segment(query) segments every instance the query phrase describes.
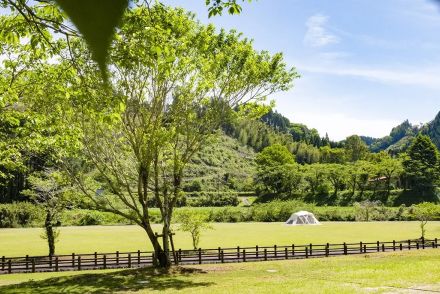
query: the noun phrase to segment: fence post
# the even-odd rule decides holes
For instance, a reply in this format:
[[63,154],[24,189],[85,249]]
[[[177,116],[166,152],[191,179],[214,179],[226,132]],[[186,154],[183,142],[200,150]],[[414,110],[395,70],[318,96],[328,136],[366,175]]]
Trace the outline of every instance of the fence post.
[[403,249],[403,244],[401,242],[399,245],[400,248],[399,248],[401,252]]
[[116,251],[116,265],[119,265],[119,251]]
[[94,265],[97,266],[97,252],[94,252]]
[[59,268],[59,260],[57,256],[55,259],[55,271],[58,272]]
[[32,264],[32,272],[35,273],[35,258],[32,258],[31,262]]
[[258,260],[259,256],[259,247],[260,246],[256,245],[256,257]]
[[267,250],[265,247],[264,252],[264,260],[267,261]]
[[344,249],[343,247],[344,253],[344,255],[347,255],[348,254],[347,250],[347,246],[345,241],[343,244]]
[[295,256],[295,246],[296,245],[292,244],[292,256]]
[[237,246],[237,258],[239,261],[240,257],[240,246]]
[[202,257],[201,248],[198,249],[198,254],[199,264],[202,264]]
[[2,270],[4,270],[5,266],[5,256],[2,256],[1,261],[2,259]]
[[419,250],[419,242],[416,242],[416,249]]
[[49,266],[52,271],[52,255],[49,255]]
[[72,267],[75,267],[75,253],[72,253]]
[[221,262],[224,263],[224,250],[221,250]]
[[438,240],[436,237],[434,241],[435,241],[435,247],[438,248]]
[[422,249],[425,249],[425,239],[423,236],[421,239],[422,245]]
[[325,252],[327,258],[329,255],[329,243],[327,243],[326,245]]
[[8,263],[8,273],[10,274],[12,271],[12,262],[9,258]]
[[382,252],[385,252],[385,245],[386,244],[382,243]]
[[183,261],[182,260],[182,249],[179,249],[178,254],[179,258],[179,262]]
[[277,256],[277,245],[274,245],[274,253],[276,259]]
[[29,268],[29,255],[26,255],[26,270],[30,269]]
[[106,255],[104,254],[103,258],[103,262],[104,268],[105,270],[107,268]]
[[220,257],[221,253],[221,247],[218,247],[218,258],[220,261],[221,255]]
[[435,244],[433,240],[432,243],[432,248],[435,248]]
[[362,253],[363,249],[363,243],[361,240],[360,245],[360,253]]
[[288,250],[286,246],[285,249],[285,259],[288,259]]
[[137,262],[139,266],[140,264],[141,258],[141,254],[139,249],[137,252]]
[[365,244],[363,246],[364,248],[363,249],[365,254],[367,251],[367,245]]
[[131,268],[132,267],[131,262],[131,253],[128,253],[128,268]]
[[247,250],[243,249],[243,262],[246,262],[246,251]]
[[310,250],[310,256],[312,256],[312,248],[313,246],[311,242],[310,244],[310,248],[309,246]]
[[408,250],[411,250],[411,240],[408,240]]
[[308,248],[306,245],[305,250],[305,255],[307,259],[309,254]]
[[377,244],[377,252],[381,251],[380,250],[380,245],[378,240],[376,244]]
[[80,272],[81,268],[81,256],[78,256],[78,269]]
[[396,242],[397,241],[393,240],[393,251],[396,251]]

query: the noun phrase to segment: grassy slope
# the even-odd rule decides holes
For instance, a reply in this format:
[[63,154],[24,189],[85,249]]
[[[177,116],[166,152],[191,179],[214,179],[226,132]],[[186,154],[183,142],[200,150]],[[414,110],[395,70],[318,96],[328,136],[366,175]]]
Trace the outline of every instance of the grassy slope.
[[255,162],[254,164],[255,153],[252,148],[246,146],[242,146],[238,141],[226,135],[222,134],[211,144],[195,155],[187,169],[187,181],[198,180],[201,182],[203,191],[217,191],[218,187],[223,191],[225,188],[222,182],[224,175],[228,173],[234,179],[238,186],[237,189],[241,190],[244,183],[250,180],[255,172]]
[[[219,223],[213,224],[214,230],[203,232],[200,247],[207,248],[246,246],[253,246],[258,245],[262,246],[297,244],[336,242],[387,241],[394,239],[399,240],[420,237],[419,222],[370,222],[366,223],[328,222],[318,226],[300,226],[296,227],[286,226],[280,223]],[[57,245],[57,253],[61,254],[101,252],[130,251],[143,250],[151,248],[144,232],[136,226],[91,226],[87,227],[61,227],[60,241]],[[26,229],[0,229],[0,256],[46,255],[47,247],[45,241],[39,237],[43,229],[33,228]],[[177,232],[175,242],[177,248],[190,248],[191,244],[189,233]],[[427,226],[428,237],[440,237],[440,222],[429,222]],[[156,231],[161,227],[155,226]]]
[[422,290],[427,292],[440,290],[440,271],[432,269],[440,269],[440,250],[429,250],[378,254],[364,256],[334,257],[335,258],[234,264],[192,266],[177,270],[172,274],[164,274],[154,273],[151,269],[96,272],[90,273],[63,273],[17,274],[0,276],[0,285],[10,285],[0,287],[1,293],[101,293],[211,293],[335,293],[419,293],[415,290]]

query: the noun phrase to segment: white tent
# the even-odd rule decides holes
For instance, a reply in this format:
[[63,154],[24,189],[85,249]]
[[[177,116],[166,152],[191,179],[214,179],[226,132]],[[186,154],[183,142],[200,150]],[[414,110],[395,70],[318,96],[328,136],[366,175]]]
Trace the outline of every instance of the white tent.
[[290,225],[320,225],[319,221],[318,221],[312,213],[305,211],[298,211],[300,212],[293,213],[290,217],[285,223],[285,224]]

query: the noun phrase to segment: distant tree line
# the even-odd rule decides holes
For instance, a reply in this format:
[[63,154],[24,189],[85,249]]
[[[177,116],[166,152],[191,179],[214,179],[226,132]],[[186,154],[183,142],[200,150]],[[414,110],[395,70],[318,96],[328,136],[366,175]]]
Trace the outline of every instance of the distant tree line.
[[[343,148],[321,148],[321,159],[319,163],[308,164],[304,165],[297,162],[294,156],[286,146],[275,144],[264,149],[256,156],[257,172],[255,179],[257,193],[263,200],[270,200],[274,198],[291,198],[304,197],[308,200],[330,204],[345,204],[369,198],[387,201],[393,190],[400,190],[399,196],[410,194],[414,198],[405,200],[406,203],[425,201],[436,201],[436,187],[439,181],[439,152],[428,136],[418,135],[413,141],[407,152],[398,156],[393,156],[383,151],[378,153],[371,153],[361,139],[357,136],[348,137]],[[343,197],[349,199],[341,199],[341,193]]]

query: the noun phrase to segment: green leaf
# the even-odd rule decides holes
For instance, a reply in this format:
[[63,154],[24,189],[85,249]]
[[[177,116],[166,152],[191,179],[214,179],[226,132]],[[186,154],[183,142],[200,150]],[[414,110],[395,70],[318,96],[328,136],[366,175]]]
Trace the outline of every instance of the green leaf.
[[94,59],[98,64],[105,79],[107,74],[106,65],[108,55],[108,51],[115,29],[118,25],[122,17],[123,13],[128,6],[128,0],[55,0],[58,4],[69,17],[81,33],[88,44],[92,53]]

